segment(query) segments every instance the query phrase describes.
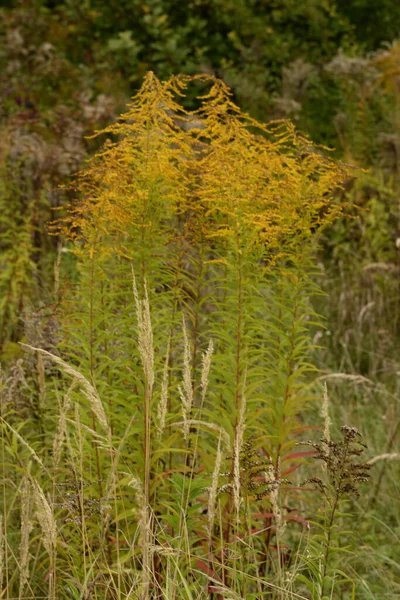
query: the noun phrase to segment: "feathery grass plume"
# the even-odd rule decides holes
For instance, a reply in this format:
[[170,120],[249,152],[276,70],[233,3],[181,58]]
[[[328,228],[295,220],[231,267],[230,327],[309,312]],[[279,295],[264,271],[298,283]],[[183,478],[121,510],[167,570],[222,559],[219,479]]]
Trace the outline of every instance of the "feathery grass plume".
[[276,530],[276,534],[277,540],[285,532],[286,524],[283,520],[282,512],[279,503],[279,491],[282,481],[280,478],[281,467],[280,462],[280,457],[278,457],[278,461],[275,467],[271,459],[264,472],[264,477],[269,493],[269,498],[271,505],[271,510],[275,520]]
[[183,325],[184,346],[183,369],[183,384],[178,386],[179,394],[181,399],[183,420],[184,437],[187,439],[189,434],[189,427],[188,420],[190,416],[193,404],[193,392],[191,368],[191,350],[188,338],[184,315],[182,319]]
[[202,362],[201,385],[201,406],[203,406],[208,386],[210,369],[211,365],[211,361],[214,349],[213,341],[211,338],[207,349],[202,356]]
[[77,380],[73,380],[73,381],[66,393],[63,401],[60,402],[60,414],[56,434],[53,441],[53,462],[54,468],[57,468],[61,457],[66,431],[66,416],[69,409],[71,405],[71,396],[73,391],[77,384]]
[[264,473],[265,482],[266,482],[268,486],[272,485],[276,479],[276,472],[271,457]]
[[84,394],[90,403],[91,409],[106,432],[109,439],[111,433],[103,406],[100,398],[96,390],[90,382],[86,379],[87,378],[59,357],[45,350],[31,346],[27,344],[21,343],[22,346],[34,351],[42,354],[52,360],[55,364],[59,365],[64,372],[75,378],[78,383],[81,384]]
[[132,268],[133,288],[133,293],[136,307],[138,326],[138,331],[139,349],[146,381],[150,394],[151,394],[154,383],[154,358],[153,335],[151,321],[150,306],[146,281],[144,281],[144,297],[141,301],[139,298],[135,275]]
[[235,430],[233,465],[233,495],[234,503],[237,515],[238,516],[240,508],[241,502],[240,490],[241,486],[240,458],[242,449],[245,429],[246,399],[245,393],[246,373],[244,379],[242,397],[237,426]]
[[387,453],[380,455],[376,456],[369,460],[367,464],[372,465],[382,460],[390,460],[388,461],[395,460],[399,460],[400,458],[400,454],[398,453]]
[[317,378],[316,381],[325,380],[323,381],[330,380],[334,380],[338,379],[352,382],[355,384],[363,384],[372,386],[376,385],[374,381],[362,375],[357,374],[353,374],[343,373],[337,372],[339,373],[331,373],[325,374]]
[[216,505],[218,493],[218,489],[219,477],[221,470],[222,459],[221,438],[221,433],[218,440],[217,449],[212,477],[211,485],[209,489],[208,502],[208,509],[207,513],[208,519],[208,534],[211,541],[212,536],[216,512]]
[[276,534],[277,540],[283,534],[286,528],[286,524],[283,519],[282,512],[279,503],[279,492],[281,481],[280,479],[276,479],[276,476],[273,475],[274,471],[278,473],[280,478],[281,467],[280,464],[280,457],[278,457],[278,463],[276,469],[276,471],[273,467],[273,472],[269,474],[273,476],[271,483],[270,493],[269,497],[270,499],[272,512],[274,516],[276,527]]
[[151,463],[151,427],[152,423],[151,412],[151,405],[154,381],[154,357],[153,336],[149,301],[146,280],[143,281],[143,289],[144,297],[141,301],[139,298],[133,267],[132,269],[133,285],[133,293],[136,306],[138,325],[139,349],[143,368],[144,380],[143,430],[144,480],[144,517],[146,526],[143,530],[143,598],[147,598],[150,582],[150,555],[149,548],[151,537],[150,506]]
[[19,549],[19,568],[20,572],[19,591],[19,598],[22,600],[25,587],[29,579],[29,561],[30,557],[29,548],[29,539],[32,528],[31,515],[31,486],[29,477],[25,477],[22,483],[21,498],[21,537]]
[[35,480],[31,479],[31,483],[36,507],[36,514],[43,533],[43,542],[49,556],[53,556],[57,542],[57,525],[53,513],[41,487]]
[[327,385],[326,380],[324,383],[324,387],[323,400],[321,408],[321,416],[324,422],[324,438],[328,443],[330,440],[330,434],[331,420],[329,414],[329,399]]
[[168,405],[168,394],[169,372],[170,348],[170,338],[168,341],[163,373],[161,388],[161,396],[160,401],[157,407],[157,429],[159,438],[161,438],[163,432],[165,427],[165,423]]

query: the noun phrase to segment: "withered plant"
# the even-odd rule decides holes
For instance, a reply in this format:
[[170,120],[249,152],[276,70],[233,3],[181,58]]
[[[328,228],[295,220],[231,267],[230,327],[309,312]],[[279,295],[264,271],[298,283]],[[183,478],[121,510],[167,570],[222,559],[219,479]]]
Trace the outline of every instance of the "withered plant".
[[341,537],[347,533],[337,522],[342,513],[343,502],[350,497],[360,497],[359,487],[361,483],[368,481],[371,464],[366,462],[359,462],[355,459],[360,456],[366,447],[361,441],[361,435],[356,428],[345,425],[341,427],[343,438],[339,443],[323,437],[319,442],[302,442],[315,450],[314,459],[322,462],[324,466],[325,478],[314,476],[304,481],[302,485],[314,484],[321,494],[322,498],[322,507],[319,512],[320,522],[316,524],[320,532],[313,535],[306,563],[309,569],[309,578],[300,573],[297,578],[305,583],[312,594],[312,600],[326,600],[332,596],[335,585],[340,581],[346,581],[347,575],[338,565],[338,560],[341,554],[348,552],[349,548],[341,543]]

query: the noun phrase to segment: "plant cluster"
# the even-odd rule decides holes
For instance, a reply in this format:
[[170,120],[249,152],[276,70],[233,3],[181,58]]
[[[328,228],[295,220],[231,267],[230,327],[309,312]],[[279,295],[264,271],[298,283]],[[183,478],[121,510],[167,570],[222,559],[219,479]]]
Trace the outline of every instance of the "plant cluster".
[[[37,355],[36,411],[40,414],[41,431],[35,433],[9,400],[2,404],[2,451],[11,453],[10,463],[3,461],[3,499],[13,497],[8,483],[20,470],[26,477],[25,505],[37,507],[36,518],[27,508],[22,522],[20,569],[13,569],[18,550],[7,535],[4,591],[9,597],[19,584],[21,597],[29,585],[33,594],[61,598],[69,594],[103,598],[139,596],[143,598],[220,595],[280,597],[294,593],[283,577],[282,565],[289,553],[282,539],[288,524],[295,524],[296,494],[285,477],[299,468],[305,455],[292,450],[305,426],[305,411],[312,397],[309,391],[309,320],[316,318],[311,308],[310,258],[315,236],[341,210],[334,195],[347,177],[346,168],[328,158],[286,121],[262,125],[237,108],[226,85],[212,77],[174,77],[162,83],[151,73],[119,122],[100,132],[109,139],[76,180],[78,198],[54,227],[66,235],[65,245],[75,257],[79,278],[72,282],[60,267],[60,341],[56,349],[26,346]],[[188,84],[203,88],[194,112],[182,107]],[[8,500],[4,520],[7,530],[15,529],[19,508]]]
[[[4,0],[0,9],[0,356],[0,384],[3,450],[0,568],[3,595],[33,596],[59,593],[79,597],[137,595],[144,571],[158,575],[149,580],[150,593],[227,596],[236,593],[280,596],[321,594],[320,551],[309,550],[313,563],[302,571],[313,590],[293,575],[308,553],[298,551],[301,534],[316,517],[317,496],[300,487],[299,466],[316,450],[293,447],[304,431],[317,425],[313,412],[304,412],[321,393],[312,382],[315,366],[329,385],[333,423],[352,423],[363,431],[378,472],[368,492],[351,501],[355,555],[331,552],[329,570],[339,566],[356,584],[336,573],[323,592],[366,600],[399,597],[399,349],[399,59],[399,8],[397,0],[307,0],[251,1],[83,0]],[[89,139],[84,137],[110,123],[150,69],[161,79],[179,72],[198,77],[173,79],[164,85],[147,77],[147,90],[115,127]],[[326,154],[369,170],[347,180]],[[314,141],[336,148],[329,154],[280,119],[289,118]],[[344,519],[338,512],[333,547],[346,539]],[[70,177],[109,140],[72,186]],[[66,220],[49,234],[47,224],[59,215]],[[20,341],[51,354],[23,351]],[[236,110],[234,100],[262,125]],[[346,218],[333,218],[346,203]],[[214,74],[232,87],[213,83]],[[326,318],[324,328],[313,310]],[[143,556],[144,540],[151,552]]]

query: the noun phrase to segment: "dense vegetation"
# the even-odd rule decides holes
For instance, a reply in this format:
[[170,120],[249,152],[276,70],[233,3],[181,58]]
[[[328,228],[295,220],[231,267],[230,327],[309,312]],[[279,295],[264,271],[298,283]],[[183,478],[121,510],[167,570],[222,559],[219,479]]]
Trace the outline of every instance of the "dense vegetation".
[[399,446],[400,299],[399,294],[400,41],[400,8],[395,1],[191,0],[64,1],[2,2],[0,21],[0,413],[1,428],[0,598],[214,598],[396,599],[400,593]]

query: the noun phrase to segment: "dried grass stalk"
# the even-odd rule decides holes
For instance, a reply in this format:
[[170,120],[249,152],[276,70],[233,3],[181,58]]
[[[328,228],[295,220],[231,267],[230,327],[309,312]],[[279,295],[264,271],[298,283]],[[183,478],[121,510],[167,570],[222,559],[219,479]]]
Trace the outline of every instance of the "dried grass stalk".
[[202,362],[201,385],[201,405],[203,406],[208,386],[209,380],[209,374],[211,365],[211,361],[214,349],[213,342],[211,338],[207,350],[202,356]]
[[21,537],[19,549],[20,584],[19,585],[19,599],[22,600],[25,587],[29,580],[29,561],[30,557],[29,548],[29,539],[32,528],[31,515],[31,485],[28,477],[25,477],[22,484],[21,497]]
[[135,276],[132,270],[133,284],[133,293],[136,307],[138,326],[138,336],[139,350],[147,385],[151,393],[154,383],[154,354],[153,335],[151,321],[150,307],[146,282],[144,284],[144,297],[142,301],[139,298]]
[[367,464],[371,465],[382,460],[387,460],[391,461],[392,460],[396,460],[400,459],[400,454],[398,453],[387,453],[380,455],[376,456],[369,460]]
[[242,398],[240,408],[238,422],[235,433],[234,448],[233,473],[233,495],[235,508],[238,515],[241,503],[240,492],[240,455],[243,444],[245,425],[246,404],[245,387],[246,377],[244,378]]
[[191,350],[184,317],[183,318],[184,353],[183,378],[183,384],[178,386],[180,396],[182,405],[183,424],[184,436],[186,440],[189,433],[189,427],[188,420],[190,416],[193,404],[193,392],[191,368]]
[[169,365],[170,343],[169,339],[168,343],[166,356],[164,366],[162,383],[161,390],[161,396],[160,401],[157,408],[157,429],[159,437],[161,438],[165,425],[166,418],[168,405],[168,394],[169,372]]
[[43,543],[52,561],[54,557],[57,541],[57,525],[50,506],[46,498],[42,489],[35,480],[31,479],[31,483],[33,491],[33,495],[36,507],[36,513],[43,535]]
[[83,392],[90,403],[93,412],[107,434],[107,438],[111,436],[111,432],[101,400],[97,391],[84,375],[83,375],[59,357],[45,350],[21,343],[22,346],[34,351],[42,354],[52,360],[56,364],[60,366],[64,372],[76,379],[78,383],[82,386]]
[[220,475],[222,461],[221,438],[221,433],[220,435],[217,450],[214,468],[213,472],[211,485],[209,489],[208,504],[208,532],[211,541],[214,524],[216,511],[216,504],[218,492],[219,475]]

